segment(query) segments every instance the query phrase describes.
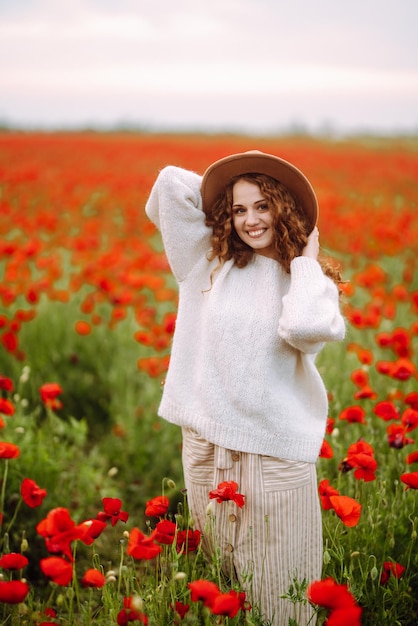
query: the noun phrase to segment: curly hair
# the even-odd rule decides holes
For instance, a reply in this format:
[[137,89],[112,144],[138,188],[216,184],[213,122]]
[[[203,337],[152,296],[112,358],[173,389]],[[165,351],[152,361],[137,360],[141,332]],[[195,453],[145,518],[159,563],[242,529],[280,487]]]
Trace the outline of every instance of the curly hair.
[[[219,258],[219,263],[212,275],[227,261],[232,259],[239,268],[245,267],[253,257],[254,251],[251,247],[241,240],[234,227],[232,215],[233,195],[233,187],[238,180],[245,180],[258,186],[273,214],[273,228],[274,234],[273,243],[277,260],[286,272],[290,274],[290,263],[296,256],[300,256],[307,243],[309,232],[307,221],[303,209],[290,192],[283,184],[264,174],[246,174],[232,178],[222,195],[218,197],[214,205],[206,210],[206,225],[212,229],[211,248],[208,257],[209,261]],[[340,272],[330,260],[320,255],[318,260],[324,272],[337,284],[341,283]]]

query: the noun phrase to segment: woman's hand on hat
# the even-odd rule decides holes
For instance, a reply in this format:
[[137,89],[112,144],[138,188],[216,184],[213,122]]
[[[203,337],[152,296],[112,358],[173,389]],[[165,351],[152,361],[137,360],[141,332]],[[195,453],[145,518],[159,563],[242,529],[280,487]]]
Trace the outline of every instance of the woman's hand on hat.
[[317,227],[315,227],[308,237],[307,243],[302,252],[302,256],[305,256],[317,260],[319,252],[319,231]]

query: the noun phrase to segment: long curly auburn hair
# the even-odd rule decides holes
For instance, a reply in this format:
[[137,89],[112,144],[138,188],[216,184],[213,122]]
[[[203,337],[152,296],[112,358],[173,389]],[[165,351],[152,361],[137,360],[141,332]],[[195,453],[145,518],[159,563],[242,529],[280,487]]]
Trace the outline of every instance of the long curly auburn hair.
[[[290,274],[290,263],[296,256],[300,256],[307,243],[309,233],[309,229],[303,209],[284,185],[269,176],[262,174],[246,174],[232,178],[225,191],[217,200],[213,206],[206,210],[206,225],[212,229],[211,248],[208,257],[209,261],[219,258],[219,263],[212,275],[228,260],[233,259],[236,265],[241,268],[245,267],[254,255],[254,250],[240,239],[234,228],[232,211],[233,201],[233,187],[238,180],[245,180],[258,186],[273,214],[274,238],[273,242],[277,260],[286,272]],[[339,271],[331,260],[320,255],[318,259],[325,274],[331,278],[337,284],[341,283],[341,276]]]

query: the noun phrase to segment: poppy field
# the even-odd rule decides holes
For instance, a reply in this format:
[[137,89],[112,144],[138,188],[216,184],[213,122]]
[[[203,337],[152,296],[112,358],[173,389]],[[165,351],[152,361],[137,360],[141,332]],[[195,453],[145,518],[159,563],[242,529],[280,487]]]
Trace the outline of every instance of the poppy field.
[[[145,216],[144,206],[159,169],[171,163],[202,173],[211,162],[230,153],[256,149],[276,154],[298,165],[313,183],[320,205],[319,227],[321,247],[340,267],[343,277],[341,305],[348,326],[345,341],[326,346],[316,361],[329,393],[329,419],[318,465],[318,489],[323,513],[324,553],[322,580],[297,581],[284,593],[295,606],[290,626],[301,626],[297,608],[310,601],[320,626],[415,626],[418,622],[418,258],[418,140],[413,138],[328,140],[305,137],[263,137],[105,133],[46,133],[2,132],[0,141],[0,623],[14,626],[144,624],[151,626],[214,624],[268,626],[250,592],[222,574],[218,556],[208,563],[200,549],[200,533],[193,526],[182,481],[180,431],[157,416],[176,317],[177,290],[163,251],[159,234]],[[238,485],[228,483],[207,494],[213,515],[226,501],[240,509],[246,503]]]

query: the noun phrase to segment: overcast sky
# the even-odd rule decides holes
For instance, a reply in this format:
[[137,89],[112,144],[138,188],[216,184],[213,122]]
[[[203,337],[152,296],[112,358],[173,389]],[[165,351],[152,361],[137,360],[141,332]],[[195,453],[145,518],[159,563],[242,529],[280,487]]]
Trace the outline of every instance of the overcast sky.
[[326,128],[344,132],[367,130],[377,132],[418,131],[418,0],[38,0],[0,0],[0,121],[29,126],[58,126],[134,124],[150,128],[229,130],[256,132],[282,131],[296,126],[315,132]]

